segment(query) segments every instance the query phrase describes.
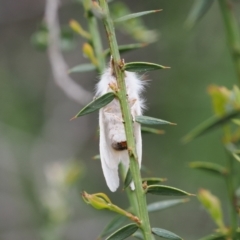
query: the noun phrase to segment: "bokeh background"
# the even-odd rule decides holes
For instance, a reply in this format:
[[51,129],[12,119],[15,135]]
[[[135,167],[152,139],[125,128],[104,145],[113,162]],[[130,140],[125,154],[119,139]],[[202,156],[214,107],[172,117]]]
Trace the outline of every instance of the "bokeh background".
[[[80,193],[83,189],[90,193],[104,192],[117,204],[122,207],[128,207],[126,195],[120,188],[116,193],[111,193],[106,186],[99,161],[91,158],[98,153],[98,117],[96,113],[81,118],[74,121],[69,121],[83,106],[70,99],[55,83],[47,53],[46,51],[40,51],[32,44],[33,34],[38,31],[44,16],[45,2],[40,0],[0,0],[0,160],[0,240],[51,240],[55,239],[78,240],[86,240],[95,239],[114,214],[106,211],[98,211],[85,204],[81,198]],[[123,1],[134,12],[155,9],[164,9],[160,14],[144,16],[144,23],[150,29],[155,29],[159,34],[159,40],[145,48],[124,54],[125,61],[148,61],[172,67],[171,69],[146,73],[144,77],[151,80],[144,95],[147,103],[146,115],[156,117],[177,123],[177,126],[164,126],[165,134],[160,136],[150,135],[143,135],[143,162],[149,171],[144,176],[167,177],[168,185],[177,187],[195,194],[200,188],[208,188],[221,199],[226,214],[226,201],[224,191],[224,182],[220,179],[210,177],[204,173],[189,169],[188,165],[189,161],[209,161],[225,164],[225,153],[221,145],[221,131],[216,131],[185,145],[181,143],[181,138],[196,125],[212,115],[212,107],[206,89],[212,83],[231,88],[237,82],[226,41],[222,21],[219,14],[218,4],[214,4],[209,12],[193,30],[189,31],[183,26],[192,4],[191,0]],[[164,228],[174,232],[186,239],[197,239],[213,231],[214,225],[195,197],[188,203],[151,215],[152,226]],[[81,5],[73,0],[66,0],[61,3],[59,14],[61,26],[67,26],[70,19],[76,19],[86,28],[86,22]],[[83,38],[75,37],[75,45],[63,54],[66,62],[71,67],[88,61],[83,55],[81,49],[84,42]],[[99,78],[98,73],[76,73],[71,75],[74,81],[79,84],[93,95],[95,85]],[[131,38],[118,31],[119,43],[133,43]],[[165,198],[148,196],[148,201],[152,202]],[[99,24],[106,48],[107,44],[101,22]]]

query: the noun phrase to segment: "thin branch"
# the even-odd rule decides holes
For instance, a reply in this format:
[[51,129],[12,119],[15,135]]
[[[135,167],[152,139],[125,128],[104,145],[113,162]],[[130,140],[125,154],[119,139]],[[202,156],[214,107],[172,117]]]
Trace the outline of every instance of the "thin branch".
[[75,83],[73,79],[71,79],[67,72],[69,68],[68,67],[64,59],[60,49],[60,43],[59,39],[60,33],[60,28],[59,24],[58,15],[59,0],[46,0],[45,15],[45,19],[49,33],[49,37],[48,54],[52,70],[55,83],[56,83],[69,98],[83,105],[89,102],[92,98],[92,94],[81,87],[79,84]]

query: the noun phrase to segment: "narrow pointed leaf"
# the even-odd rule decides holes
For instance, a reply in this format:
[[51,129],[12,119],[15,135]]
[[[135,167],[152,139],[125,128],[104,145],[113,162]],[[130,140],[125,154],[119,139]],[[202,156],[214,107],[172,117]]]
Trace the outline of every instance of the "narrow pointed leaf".
[[156,13],[162,11],[161,9],[157,10],[153,10],[141,12],[131,14],[127,15],[124,16],[114,20],[114,22],[120,22],[129,20],[135,18],[143,16],[149,14]]
[[109,223],[104,229],[100,235],[100,238],[103,238],[107,236],[115,231],[122,226],[127,219],[125,216],[121,215],[117,215],[116,217],[112,219]]
[[215,233],[217,234],[212,234],[204,237],[198,240],[226,240],[226,235],[222,234],[218,233],[220,234]]
[[132,176],[130,168],[129,167],[127,174],[125,178],[124,185],[124,189],[125,189],[129,186],[132,181]]
[[189,201],[189,199],[174,199],[172,200],[160,201],[149,204],[147,207],[148,212],[154,212],[162,210],[178,205]]
[[175,123],[172,123],[164,120],[151,117],[145,116],[137,116],[135,119],[135,121],[141,124],[152,125],[161,125],[163,124],[176,125]]
[[157,195],[172,196],[192,196],[194,195],[180,189],[164,185],[151,185],[147,187],[147,191],[145,192]]
[[104,240],[123,240],[130,236],[135,232],[136,232],[138,228],[139,228],[137,224],[129,224],[119,229],[112,234]]
[[240,126],[240,119],[232,119],[232,122],[239,126]]
[[142,182],[145,183],[143,182],[147,182],[147,185],[152,185],[161,183],[166,181],[168,179],[164,178],[160,178],[152,177],[150,178],[142,178]]
[[236,153],[232,153],[233,157],[239,162],[240,162],[240,155],[239,157]]
[[[137,44],[133,44],[121,45],[119,46],[119,50],[120,54],[126,52],[137,49],[144,47],[148,44],[144,43],[135,43]],[[104,52],[105,57],[106,56],[109,56],[110,54],[110,49],[106,49]]]
[[132,236],[135,238],[140,240],[144,240],[144,237],[141,231],[136,231]]
[[182,238],[177,235],[176,234],[164,229],[158,228],[152,228],[152,233],[158,236],[166,239],[177,240],[182,240]]
[[80,64],[82,65],[78,65],[68,70],[68,73],[85,72],[96,70],[96,66],[95,66],[92,64]]
[[216,174],[222,176],[226,176],[228,174],[228,170],[224,167],[218,164],[213,163],[209,162],[191,162],[190,165],[191,168],[202,170],[207,172]]
[[186,27],[190,29],[190,28],[194,27],[199,20],[206,14],[212,5],[214,1],[215,0],[195,0],[195,1],[192,8],[191,9],[188,17],[185,23]]
[[123,70],[124,70],[132,72],[141,72],[152,71],[162,69],[169,69],[170,67],[160,65],[152,63],[144,62],[129,62],[131,63],[126,63],[124,66]]
[[199,125],[195,128],[183,138],[183,142],[185,143],[189,142],[198,137],[212,130],[225,124],[233,118],[240,114],[240,109],[236,109],[238,110],[231,111],[222,116],[219,116],[215,115],[205,121]]
[[71,119],[74,119],[81,116],[91,113],[100,109],[105,106],[109,103],[115,98],[115,94],[113,92],[109,92],[96,99],[91,102],[86,106],[74,117]]
[[141,132],[144,133],[149,133],[156,134],[160,135],[165,133],[164,130],[157,129],[148,127],[141,126]]

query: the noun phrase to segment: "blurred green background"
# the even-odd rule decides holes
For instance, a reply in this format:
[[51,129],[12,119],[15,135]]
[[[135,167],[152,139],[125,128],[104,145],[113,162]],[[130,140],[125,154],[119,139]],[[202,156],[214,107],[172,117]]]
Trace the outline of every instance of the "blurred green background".
[[[0,240],[8,240],[49,239],[86,240],[95,239],[114,214],[106,211],[97,211],[84,203],[79,195],[83,189],[90,193],[105,192],[114,203],[122,207],[128,207],[126,196],[120,187],[116,194],[109,192],[104,179],[99,161],[91,158],[98,153],[98,139],[97,135],[98,118],[97,114],[88,115],[74,121],[69,121],[83,106],[68,98],[54,82],[46,51],[37,51],[30,42],[32,37],[39,27],[43,18],[45,5],[44,1],[15,0],[1,0],[0,7],[0,127]],[[143,135],[143,163],[148,169],[150,173],[142,173],[146,176],[167,177],[167,184],[195,194],[199,188],[208,188],[222,200],[224,211],[227,200],[224,196],[224,184],[222,180],[188,168],[189,161],[210,161],[218,163],[225,163],[225,153],[221,145],[221,131],[216,131],[185,145],[181,143],[181,138],[196,125],[212,115],[212,107],[206,90],[209,84],[213,83],[231,88],[237,82],[227,45],[222,22],[216,2],[207,14],[193,30],[187,31],[184,24],[192,3],[192,0],[124,1],[134,13],[154,9],[164,9],[160,14],[144,16],[143,21],[148,28],[157,30],[160,36],[159,40],[145,48],[124,54],[125,61],[148,61],[168,66],[172,69],[146,73],[145,78],[151,80],[144,95],[147,103],[146,115],[156,117],[177,123],[177,126],[165,126],[165,135]],[[192,198],[190,202],[162,212],[151,214],[152,226],[164,228],[174,232],[186,239],[196,239],[211,232],[215,227],[207,214],[196,199]],[[76,19],[86,28],[86,23],[81,5],[71,0],[64,0],[60,6],[59,17],[62,26],[67,26],[70,19]],[[82,55],[81,49],[84,39],[75,38],[75,47],[63,54],[70,67],[89,61]],[[100,77],[93,72],[85,74],[71,74],[74,81],[93,94],[95,85]],[[118,43],[132,43],[132,39],[118,31]],[[149,202],[155,201],[164,197],[148,197]],[[107,44],[102,26],[100,26],[106,48]],[[236,4],[237,12],[240,5]]]

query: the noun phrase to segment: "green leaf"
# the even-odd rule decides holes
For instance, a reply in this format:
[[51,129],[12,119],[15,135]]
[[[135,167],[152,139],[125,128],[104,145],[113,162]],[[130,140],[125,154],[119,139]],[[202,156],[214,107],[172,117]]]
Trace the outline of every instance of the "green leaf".
[[152,233],[158,236],[166,239],[177,240],[182,240],[182,238],[177,235],[176,234],[164,229],[158,228],[152,228]]
[[131,223],[133,224],[129,224],[119,229],[112,234],[104,240],[123,240],[130,236],[135,232],[136,232],[138,228],[139,228],[137,224]]
[[190,29],[195,26],[198,21],[205,15],[210,8],[214,1],[215,0],[195,0],[195,1],[192,7],[185,23],[186,27]]
[[132,181],[132,176],[130,168],[129,167],[127,174],[125,178],[124,185],[124,189],[125,189],[129,186]]
[[152,185],[164,182],[168,179],[164,178],[161,178],[152,177],[148,178],[142,178],[142,182],[145,183],[143,182],[147,182],[147,185]]
[[[137,49],[144,47],[148,44],[144,43],[136,43],[134,44],[121,45],[120,44],[119,49],[120,54],[122,54],[122,53]],[[104,53],[105,56],[109,56],[110,54],[110,50],[109,48],[105,50]]]
[[194,196],[194,195],[179,189],[172,187],[164,185],[150,185],[149,187],[148,185],[146,192],[149,193],[157,195],[174,196]]
[[212,234],[204,237],[198,240],[226,240],[226,236],[223,234],[219,234],[221,233],[217,234]]
[[239,162],[240,162],[240,155],[239,157],[236,153],[232,153],[233,157]]
[[232,122],[239,126],[240,126],[240,119],[232,119]]
[[199,200],[206,210],[208,212],[215,223],[219,228],[220,232],[226,232],[227,229],[224,224],[222,210],[221,203],[219,199],[209,191],[205,189],[200,189],[198,194],[198,198]]
[[161,125],[163,124],[176,125],[175,123],[172,123],[164,120],[151,117],[145,116],[137,116],[135,119],[135,121],[141,124],[152,125]]
[[118,216],[114,217],[104,229],[100,235],[100,238],[103,238],[107,236],[118,229],[118,228],[122,226],[123,223],[126,222],[127,218],[125,216],[121,215],[116,215]]
[[100,109],[105,106],[109,103],[115,98],[115,94],[112,92],[108,92],[110,93],[107,93],[98,98],[97,98],[91,102],[86,106],[75,116],[70,120],[72,120],[78,117],[91,113]]
[[160,65],[152,63],[144,62],[129,62],[131,63],[126,63],[123,68],[123,70],[129,71],[132,72],[141,72],[157,70],[162,69],[169,69],[170,67]]
[[213,163],[209,162],[191,162],[190,165],[191,168],[203,170],[208,172],[223,176],[226,176],[228,174],[228,170],[224,167],[218,164]]
[[147,207],[148,212],[154,212],[162,210],[178,205],[186,202],[190,200],[188,199],[174,199],[172,200],[160,201],[149,204]]
[[114,20],[114,22],[120,22],[129,20],[135,18],[143,16],[149,14],[156,13],[162,11],[161,9],[157,10],[153,10],[141,12],[131,14],[127,15],[124,16]]
[[212,130],[225,124],[233,118],[240,114],[240,109],[236,109],[238,110],[231,111],[227,113],[222,116],[219,116],[215,115],[205,121],[199,125],[195,128],[183,138],[183,142],[185,143],[189,142],[198,137]]
[[144,237],[141,231],[136,231],[132,236],[135,238],[140,240],[144,240]]
[[159,129],[152,128],[143,126],[141,126],[141,132],[144,133],[151,133],[161,135],[159,134],[164,134],[164,131]]
[[69,73],[84,72],[96,70],[96,66],[93,66],[95,65],[88,63],[90,64],[84,64],[78,65],[68,70],[68,74]]

